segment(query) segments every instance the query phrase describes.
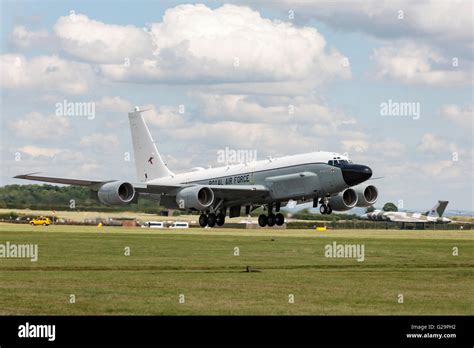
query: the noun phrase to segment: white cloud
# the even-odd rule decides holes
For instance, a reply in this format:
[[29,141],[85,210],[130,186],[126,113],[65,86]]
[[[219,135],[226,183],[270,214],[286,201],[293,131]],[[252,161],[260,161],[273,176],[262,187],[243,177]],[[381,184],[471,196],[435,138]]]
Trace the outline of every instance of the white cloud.
[[24,49],[29,48],[35,45],[37,46],[46,44],[49,38],[49,34],[46,30],[34,31],[29,31],[22,25],[20,25],[15,27],[11,35],[10,41],[17,47]]
[[312,96],[302,97],[264,96],[217,94],[196,94],[202,105],[202,111],[208,121],[221,120],[242,121],[243,117],[249,123],[270,123],[278,124],[283,127],[290,125],[302,125],[314,135],[328,136],[335,133],[340,127],[349,124],[354,124],[355,120],[347,116],[342,112],[332,109],[323,102]]
[[127,58],[142,57],[151,54],[151,41],[149,36],[144,30],[131,25],[123,26],[119,25],[107,24],[93,20],[82,14],[70,14],[72,15],[60,17],[54,27],[54,32],[61,41],[62,46],[69,54],[86,61],[101,63],[117,63],[124,64]]
[[372,148],[373,147],[376,153],[386,157],[401,157],[405,154],[406,148],[406,146],[402,143],[396,140],[392,139],[387,139],[380,142],[373,144]]
[[180,115],[178,106],[161,106],[157,111],[153,110],[145,112],[144,116],[150,125],[160,128],[160,138],[166,138],[168,143],[180,144],[176,147],[186,146],[188,153],[198,149],[202,152],[214,153],[216,149],[221,149],[227,146],[239,149],[248,149],[257,150],[261,156],[271,155],[275,156],[319,150],[330,150],[336,139],[343,137],[363,137],[363,133],[354,131],[355,120],[340,111],[332,109],[316,97],[293,97],[271,96],[229,95],[194,93],[190,95],[199,101],[197,114],[191,114],[187,111]]
[[86,64],[68,61],[56,56],[39,56],[28,59],[24,55],[10,54],[0,55],[0,74],[2,78],[1,84],[3,88],[16,89],[28,89],[41,88],[42,91],[56,91],[69,94],[81,94],[88,90],[90,81],[93,75],[91,68]]
[[101,111],[116,112],[124,113],[131,112],[133,108],[131,102],[118,96],[104,96],[99,100],[95,102],[97,109]]
[[169,135],[172,136],[174,142],[183,142],[187,144],[202,144],[205,139],[206,149],[223,149],[227,146],[236,149],[246,149],[257,150],[260,159],[268,155],[276,156],[288,154],[304,153],[315,149],[315,140],[311,137],[305,136],[298,132],[295,127],[283,127],[277,124],[254,123],[250,124],[244,122],[226,121],[208,123],[196,122],[190,126],[172,130]]
[[337,29],[354,32],[359,31],[364,32],[372,36],[384,39],[403,38],[421,38],[441,47],[453,47],[467,54],[472,55],[472,30],[473,20],[472,16],[473,8],[472,0],[464,0],[443,1],[435,0],[414,1],[408,0],[386,1],[375,0],[332,2],[325,0],[317,1],[280,1],[276,4],[287,11],[292,9],[295,14],[295,19],[318,19]]
[[[321,80],[329,76],[344,76],[348,70],[342,67],[343,56],[336,51],[326,53],[326,43],[324,37],[311,27],[296,27],[288,23],[265,19],[257,12],[245,7],[226,5],[213,10],[203,5],[182,5],[166,11],[162,23],[156,23],[151,26],[151,31],[156,47],[155,53],[159,53],[164,58],[169,55],[179,59],[183,74],[196,63],[201,67],[200,71],[209,69],[206,75],[212,71],[215,77],[227,80],[229,75],[238,80],[242,78],[246,81],[259,80],[298,80],[307,78],[308,74],[313,75],[318,72]],[[185,61],[185,66],[181,65]]]
[[464,153],[457,145],[431,133],[424,134],[418,147],[418,149],[426,153],[431,154],[435,154],[442,158],[448,151],[452,153],[456,152],[457,154]]
[[457,106],[459,105],[450,104],[448,105],[443,105],[441,109],[441,115],[459,126],[467,129],[472,131],[474,124],[474,110],[472,105],[463,107]]
[[432,86],[442,86],[463,85],[471,83],[471,76],[469,71],[453,66],[451,61],[441,56],[441,54],[431,47],[424,45],[419,45],[411,42],[401,44],[387,45],[373,50],[371,58],[376,64],[377,68],[376,77],[381,79],[387,78],[407,84],[422,84]]
[[88,135],[82,137],[79,143],[80,146],[87,147],[91,147],[97,150],[106,151],[110,151],[115,149],[118,147],[119,143],[118,137],[114,134],[96,133]]
[[65,117],[57,116],[45,116],[37,112],[32,112],[27,114],[24,118],[10,122],[9,126],[18,137],[30,139],[50,139],[53,137],[60,137],[69,133],[70,129],[70,125],[68,121]]
[[144,112],[143,115],[146,121],[149,125],[165,129],[172,129],[185,126],[189,126],[190,125],[186,122],[184,114],[186,112],[185,109],[183,114],[179,114],[179,106],[163,105],[158,108],[152,104],[148,104],[141,109],[151,109]]
[[[36,44],[45,44],[57,46],[75,60],[68,60],[55,55],[43,55],[30,58],[16,54],[5,54],[0,57],[1,71],[3,76],[2,87],[10,89],[35,89],[41,87],[43,91],[71,94],[82,94],[98,82],[108,80],[125,82],[174,83],[195,83],[209,86],[221,84],[248,93],[258,91],[264,93],[297,94],[334,79],[347,79],[351,77],[351,69],[343,65],[344,56],[334,48],[328,46],[323,36],[314,27],[298,27],[291,23],[263,18],[260,13],[247,7],[231,5],[224,5],[215,9],[200,5],[181,5],[168,9],[160,22],[150,23],[146,29],[130,25],[120,25],[104,23],[80,14],[59,17],[50,35],[47,31],[29,31],[23,26],[17,26],[11,36],[17,46],[26,48]],[[103,100],[105,108],[108,101]],[[123,111],[124,103],[119,108]]]
[[365,152],[369,149],[369,144],[367,140],[363,139],[349,139],[345,140],[342,140],[341,143],[344,148],[347,152],[353,152],[360,153]]
[[97,163],[93,162],[89,163],[85,163],[81,165],[78,169],[78,172],[74,173],[76,175],[85,175],[89,177],[91,177],[91,173],[97,172],[98,169],[100,169],[100,167]]
[[42,156],[51,158],[55,156],[63,151],[62,149],[55,148],[37,147],[39,146],[27,145],[29,146],[24,146],[20,148],[19,147],[20,152],[24,153],[33,157],[38,157]]
[[328,48],[325,39],[314,27],[296,27],[290,23],[262,18],[260,13],[247,7],[228,5],[213,9],[200,5],[179,5],[166,11],[161,22],[150,24],[147,31],[131,26],[121,26],[102,23],[91,19],[84,15],[76,15],[72,17],[61,17],[55,25],[55,32],[61,39],[66,51],[75,57],[83,60],[102,63],[101,70],[106,77],[116,81],[203,83],[290,81],[311,81],[316,84],[337,78],[350,78],[350,68],[343,66],[343,55],[333,48]]
[[442,173],[444,178],[449,178],[458,177],[462,172],[459,167],[460,166],[455,166],[456,162],[449,160],[442,160],[431,163],[426,163],[419,168],[425,175],[432,177],[436,177]]

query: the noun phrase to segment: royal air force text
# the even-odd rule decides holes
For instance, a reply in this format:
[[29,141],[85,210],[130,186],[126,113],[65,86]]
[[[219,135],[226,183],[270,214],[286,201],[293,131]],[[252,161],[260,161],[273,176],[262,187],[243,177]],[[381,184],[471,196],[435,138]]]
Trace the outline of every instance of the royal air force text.
[[229,185],[236,184],[249,183],[251,178],[251,174],[247,174],[245,175],[240,175],[223,178],[220,178],[209,180],[209,185]]

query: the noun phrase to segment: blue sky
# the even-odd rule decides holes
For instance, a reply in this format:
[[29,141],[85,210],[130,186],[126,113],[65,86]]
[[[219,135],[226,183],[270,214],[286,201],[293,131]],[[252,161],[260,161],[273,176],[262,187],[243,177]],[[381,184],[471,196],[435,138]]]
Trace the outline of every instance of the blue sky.
[[[196,166],[217,165],[217,152],[224,148],[257,150],[259,158],[320,150],[347,152],[354,161],[370,165],[377,176],[385,176],[378,182],[381,204],[387,201],[402,202],[405,209],[425,208],[439,199],[449,199],[451,209],[473,210],[472,141],[472,2],[400,1],[385,3],[369,0],[365,2],[262,2],[236,1],[229,5],[222,2],[131,1],[49,2],[2,2],[1,38],[2,62],[2,128],[0,185],[22,183],[10,177],[20,173],[40,171],[52,175],[100,179],[111,178],[135,180],[134,164],[124,160],[131,147],[126,111],[135,105],[154,107],[146,116],[163,156],[174,171],[181,171]],[[92,102],[95,107],[95,118],[56,115],[56,103],[65,102]],[[420,108],[420,115],[381,115],[381,104],[390,101],[397,103],[416,103]],[[455,22],[443,18],[458,18]],[[296,112],[288,112],[290,105]]]

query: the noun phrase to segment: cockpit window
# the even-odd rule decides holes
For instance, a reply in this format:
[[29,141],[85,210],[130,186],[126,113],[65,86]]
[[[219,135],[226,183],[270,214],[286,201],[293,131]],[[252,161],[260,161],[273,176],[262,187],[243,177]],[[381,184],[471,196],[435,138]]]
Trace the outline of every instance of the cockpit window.
[[329,160],[328,163],[330,165],[340,167],[353,162],[345,160],[337,159],[332,159],[334,160]]

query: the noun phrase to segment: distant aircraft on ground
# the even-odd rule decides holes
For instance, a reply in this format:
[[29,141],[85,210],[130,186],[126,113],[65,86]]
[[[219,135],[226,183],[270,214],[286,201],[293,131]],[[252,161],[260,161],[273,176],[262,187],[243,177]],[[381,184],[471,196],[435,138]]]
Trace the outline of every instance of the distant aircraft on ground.
[[206,169],[200,168],[184,173],[176,174],[169,170],[159,153],[142,115],[143,110],[136,107],[134,112],[128,113],[130,124],[138,182],[134,183],[116,180],[89,180],[39,176],[34,173],[14,176],[16,178],[88,187],[99,201],[107,205],[121,206],[137,202],[140,196],[158,201],[161,205],[171,209],[191,210],[201,212],[199,223],[203,228],[224,225],[226,213],[231,217],[241,216],[241,206],[246,206],[246,214],[259,207],[266,207],[268,214],[261,214],[258,219],[259,225],[263,227],[284,224],[284,217],[280,212],[280,207],[285,205],[290,199],[307,201],[313,199],[313,207],[317,207],[319,202],[321,214],[330,214],[333,209],[339,211],[348,210],[354,207],[367,207],[373,205],[377,198],[377,190],[375,186],[362,184],[372,176],[372,169],[365,165],[355,164],[346,156],[330,152],[315,152]]
[[376,210],[372,212],[364,214],[360,217],[363,219],[372,220],[381,220],[397,222],[425,222],[446,223],[450,223],[451,219],[442,216],[449,202],[447,201],[439,201],[433,208],[428,211],[424,213],[391,212],[393,211],[384,212],[380,210]]

